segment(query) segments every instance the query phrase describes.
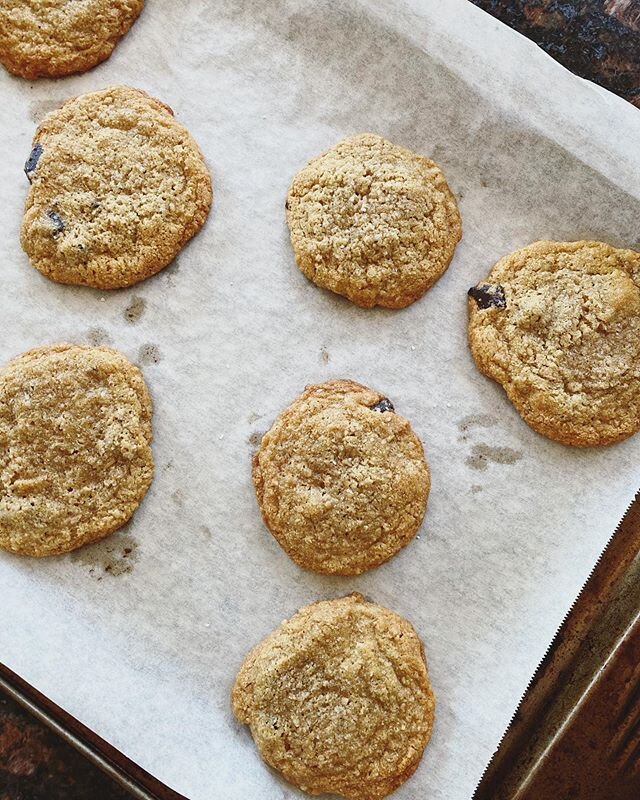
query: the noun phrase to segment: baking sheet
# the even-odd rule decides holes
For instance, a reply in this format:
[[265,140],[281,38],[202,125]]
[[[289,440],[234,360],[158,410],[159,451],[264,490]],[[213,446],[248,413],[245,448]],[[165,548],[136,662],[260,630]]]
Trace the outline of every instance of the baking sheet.
[[[602,238],[614,244],[640,248],[640,115],[630,105],[570,75],[530,44],[463,0],[387,2],[184,2],[152,0],[110,61],[84,76],[30,84],[0,73],[0,231],[2,360],[40,343],[68,340],[112,344],[142,366],[153,397],[156,478],[133,522],[111,538],[67,556],[35,561],[0,553],[0,660],[157,777],[193,800],[299,797],[260,761],[247,730],[232,720],[229,690],[246,650],[304,603],[357,590],[409,617],[425,641],[438,704],[434,737],[415,776],[394,797],[468,800],[539,659],[640,482],[640,436],[605,449],[573,450],[545,440],[524,425],[498,386],[477,373],[466,345],[466,292],[502,254],[537,239]],[[136,84],[170,104],[201,145],[214,175],[214,210],[205,228],[164,272],[129,290],[106,293],[51,284],[30,267],[17,239],[27,182],[22,173],[36,123],[68,96],[115,83]],[[250,480],[250,457],[260,436],[306,383],[347,376],[385,392],[422,438],[434,478],[429,508],[417,540],[384,566],[358,578],[327,578],[304,572],[289,561],[261,523]],[[284,200],[291,177],[304,162],[343,136],[370,129],[439,161],[459,201],[465,232],[450,269],[421,301],[402,311],[363,310],[310,284],[295,268],[284,219]]]

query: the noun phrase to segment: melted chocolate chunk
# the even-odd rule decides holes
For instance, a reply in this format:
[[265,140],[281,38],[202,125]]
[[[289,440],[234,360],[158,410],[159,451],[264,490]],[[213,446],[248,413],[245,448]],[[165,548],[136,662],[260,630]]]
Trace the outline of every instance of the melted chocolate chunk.
[[290,210],[290,207],[288,199],[285,203],[285,210]]
[[52,211],[48,211],[47,214],[48,219],[52,222],[54,230],[52,235],[55,238],[64,231],[65,227],[64,222],[56,212]]
[[483,309],[494,308],[503,309],[507,307],[504,289],[501,285],[497,284],[493,285],[487,284],[483,284],[479,286],[471,287],[468,291],[468,295],[475,300],[478,308]]
[[31,175],[35,170],[41,155],[42,155],[43,149],[42,144],[36,143],[33,148],[28,159],[25,163],[24,167],[24,171],[30,183],[32,180]]
[[391,411],[391,412],[396,411],[393,404],[388,398],[384,398],[369,408],[374,411],[381,412],[381,413]]

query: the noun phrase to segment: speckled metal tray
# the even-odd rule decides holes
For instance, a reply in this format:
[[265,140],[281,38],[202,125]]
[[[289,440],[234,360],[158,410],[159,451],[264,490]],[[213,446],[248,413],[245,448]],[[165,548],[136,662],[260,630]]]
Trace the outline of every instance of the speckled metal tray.
[[496,753],[474,795],[474,800],[632,800],[640,796],[640,493],[623,519],[563,623],[533,678]]
[[170,789],[144,770],[107,742],[23,680],[0,662],[0,688],[8,695],[83,755],[138,800],[188,800],[183,796]]

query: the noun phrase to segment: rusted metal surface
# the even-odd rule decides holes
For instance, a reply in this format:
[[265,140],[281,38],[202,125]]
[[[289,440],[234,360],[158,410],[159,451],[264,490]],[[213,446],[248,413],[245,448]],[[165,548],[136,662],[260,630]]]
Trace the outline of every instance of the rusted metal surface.
[[474,800],[634,800],[640,797],[640,494],[622,522],[558,633],[532,681],[496,754],[474,796]]

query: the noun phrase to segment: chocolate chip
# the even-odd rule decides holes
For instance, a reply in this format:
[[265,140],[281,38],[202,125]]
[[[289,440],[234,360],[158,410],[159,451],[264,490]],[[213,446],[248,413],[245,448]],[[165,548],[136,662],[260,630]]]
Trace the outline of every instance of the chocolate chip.
[[393,412],[395,409],[393,404],[388,398],[384,398],[372,406],[369,407],[371,410],[383,413],[389,411]]
[[24,167],[24,171],[30,183],[32,180],[31,175],[35,170],[41,155],[42,155],[43,149],[42,144],[36,143],[33,148],[28,159],[25,163]]
[[487,284],[483,284],[479,286],[471,287],[468,291],[468,295],[476,301],[478,308],[483,309],[494,308],[503,309],[507,307],[504,289],[501,285],[497,284],[493,285]]
[[289,201],[287,200],[285,203],[285,209],[288,210],[290,209]]
[[53,234],[53,238],[57,238],[58,235],[64,231],[65,227],[64,223],[60,217],[56,212],[52,211],[48,211],[47,216],[52,223],[54,229]]

